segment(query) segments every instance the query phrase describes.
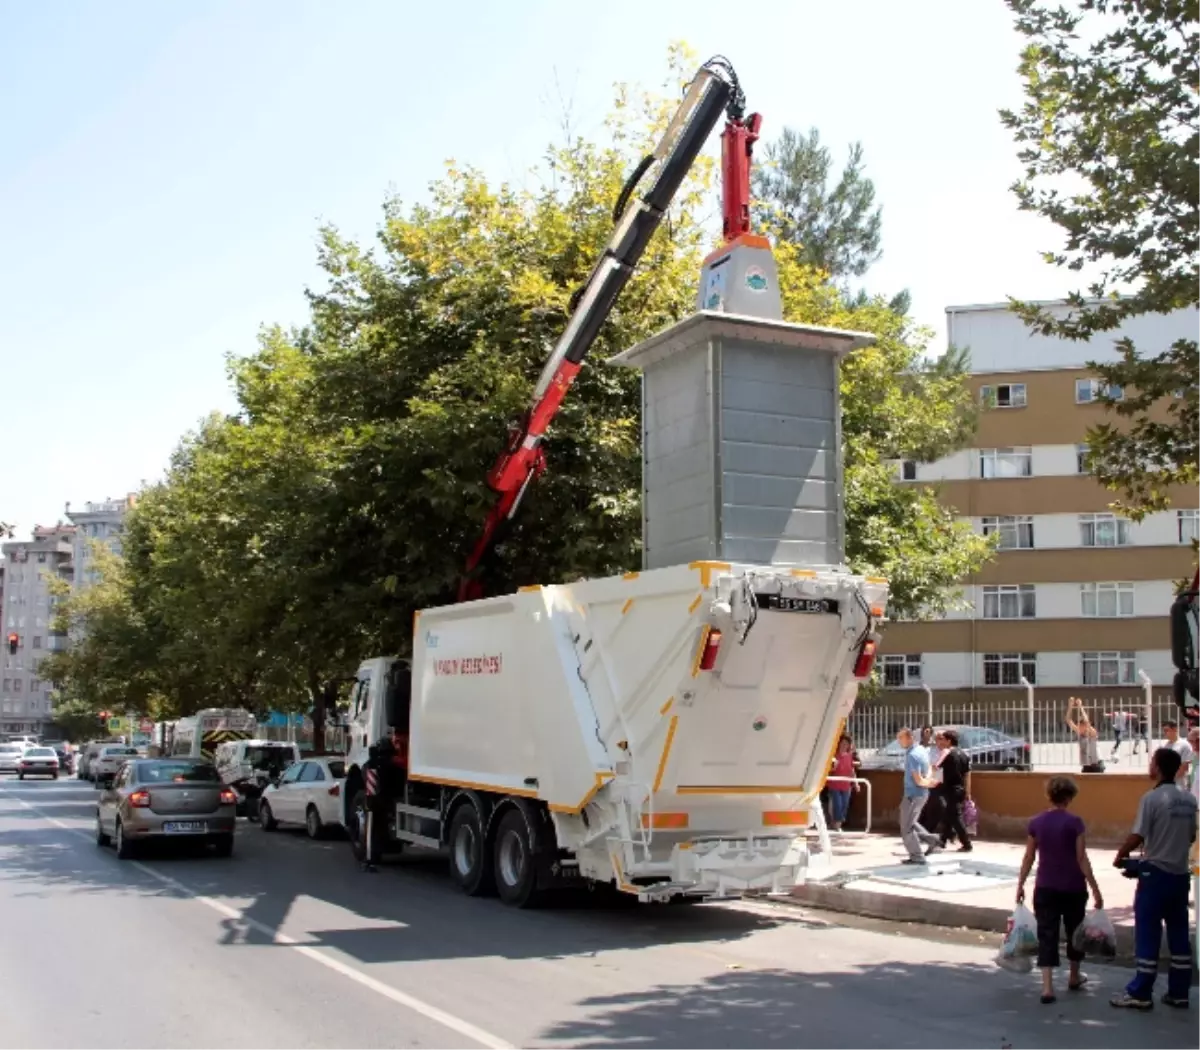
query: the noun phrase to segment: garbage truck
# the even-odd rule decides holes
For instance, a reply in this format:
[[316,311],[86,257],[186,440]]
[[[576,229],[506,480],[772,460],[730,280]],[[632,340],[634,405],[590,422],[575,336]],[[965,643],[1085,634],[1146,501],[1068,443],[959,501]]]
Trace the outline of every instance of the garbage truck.
[[[349,711],[344,820],[356,856],[369,864],[386,849],[446,848],[451,876],[467,895],[497,894],[506,904],[528,907],[556,886],[607,886],[647,901],[784,893],[804,878],[811,859],[805,836],[844,723],[861,682],[872,674],[888,583],[833,565],[764,565],[725,560],[695,560],[577,582],[527,586],[509,594],[487,595],[488,566],[529,486],[546,468],[543,446],[548,427],[645,247],[722,113],[723,229],[726,245],[749,240],[749,162],[762,118],[745,113],[743,92],[728,61],[717,57],[700,69],[655,151],[641,162],[619,195],[610,243],[573,301],[569,320],[536,385],[528,414],[515,426],[487,480],[497,498],[469,555],[457,602],[415,613],[411,658],[376,657],[358,668]],[[635,200],[638,182],[651,171],[649,189]]]

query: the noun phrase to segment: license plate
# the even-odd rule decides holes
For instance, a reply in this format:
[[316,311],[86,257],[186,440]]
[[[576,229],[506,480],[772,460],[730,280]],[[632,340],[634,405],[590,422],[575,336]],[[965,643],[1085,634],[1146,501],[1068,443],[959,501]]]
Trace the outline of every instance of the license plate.
[[768,610],[815,614],[836,614],[840,611],[837,599],[817,599],[793,597],[774,593],[768,594],[756,593],[755,597],[759,608]]
[[201,821],[176,821],[172,822],[164,822],[163,827],[164,834],[189,834],[204,833],[206,830],[206,823]]

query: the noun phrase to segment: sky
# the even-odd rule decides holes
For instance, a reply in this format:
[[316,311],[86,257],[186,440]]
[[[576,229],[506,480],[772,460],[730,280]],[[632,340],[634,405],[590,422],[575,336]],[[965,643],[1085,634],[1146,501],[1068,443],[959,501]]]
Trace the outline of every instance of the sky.
[[1070,280],[1039,257],[1061,241],[1047,222],[1018,212],[1008,188],[1019,172],[1015,148],[996,111],[1022,101],[1016,65],[1021,43],[1002,0],[840,0],[793,0],[754,7],[698,0],[607,0],[604,5],[528,0],[421,5],[391,0],[275,0],[45,4],[0,0],[0,390],[3,394],[0,520],[16,526],[18,536],[62,518],[65,505],[118,497],[160,477],[178,440],[209,412],[235,408],[225,374],[225,355],[253,352],[260,325],[306,320],[305,287],[320,286],[315,235],[325,222],[364,242],[372,239],[388,195],[419,202],[450,158],[481,168],[493,180],[527,181],[547,144],[560,139],[565,106],[578,134],[598,136],[617,81],[661,85],[670,42],[684,40],[704,59],[719,52],[731,59],[768,140],[784,126],[818,129],[840,163],[850,142],[860,141],[883,211],[883,257],[863,281],[873,291],[911,290],[915,317],[945,340],[945,306],[1063,295]]

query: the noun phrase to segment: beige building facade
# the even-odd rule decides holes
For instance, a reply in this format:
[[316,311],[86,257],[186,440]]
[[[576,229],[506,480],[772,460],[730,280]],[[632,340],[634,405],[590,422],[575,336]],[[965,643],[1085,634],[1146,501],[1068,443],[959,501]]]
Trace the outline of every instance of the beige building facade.
[[1195,570],[1191,544],[1197,533],[1197,490],[1173,491],[1171,508],[1134,523],[1110,511],[1114,497],[1086,472],[1085,445],[1087,429],[1113,417],[1096,399],[1102,385],[1086,363],[1116,358],[1115,340],[1128,336],[1146,354],[1183,337],[1195,338],[1200,321],[1196,310],[1133,319],[1121,330],[1078,343],[1032,335],[1005,304],[948,308],[950,344],[970,349],[972,366],[971,387],[981,401],[981,416],[974,446],[933,463],[898,463],[900,483],[934,485],[943,500],[983,534],[996,534],[1001,549],[976,577],[963,581],[965,607],[932,621],[890,623],[885,630],[881,659],[886,697],[908,702],[929,686],[941,701],[1018,700],[1026,694],[1022,679],[1036,686],[1040,697],[1079,695],[1092,699],[1136,694],[1147,680],[1165,689],[1173,676],[1167,619],[1176,581]]

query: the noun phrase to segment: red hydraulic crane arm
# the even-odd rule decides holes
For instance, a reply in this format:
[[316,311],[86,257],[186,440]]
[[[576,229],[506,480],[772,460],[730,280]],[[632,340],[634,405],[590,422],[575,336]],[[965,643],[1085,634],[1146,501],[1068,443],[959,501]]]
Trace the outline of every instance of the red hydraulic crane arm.
[[[535,387],[532,406],[523,419],[510,429],[507,444],[486,479],[498,496],[487,517],[482,534],[470,552],[458,596],[460,601],[483,596],[483,570],[532,481],[544,471],[546,463],[542,446],[548,428],[579,371],[586,356],[686,176],[723,113],[728,115],[726,137],[731,126],[744,128],[744,97],[733,69],[726,59],[716,57],[703,65],[690,84],[680,106],[653,152],[641,161],[624,186],[614,209],[615,228],[601,258],[573,299],[566,328],[554,348]],[[753,139],[741,139],[745,155],[745,215],[748,223],[748,158]],[[657,164],[648,189],[633,204],[630,200],[644,175]],[[754,117],[753,137],[757,137],[758,118]]]

